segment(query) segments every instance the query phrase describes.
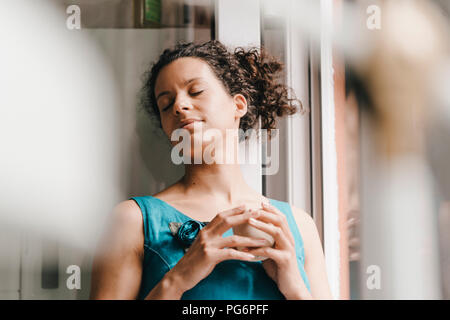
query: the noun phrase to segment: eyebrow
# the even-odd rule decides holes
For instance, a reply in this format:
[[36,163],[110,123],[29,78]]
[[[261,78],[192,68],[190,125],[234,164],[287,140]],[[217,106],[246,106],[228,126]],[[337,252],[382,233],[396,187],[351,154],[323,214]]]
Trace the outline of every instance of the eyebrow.
[[[200,80],[203,78],[199,77],[195,77],[197,78],[192,78],[184,82],[184,86],[188,85],[189,83],[194,81],[196,80]],[[160,93],[159,93],[157,97],[156,98],[156,102],[161,96],[166,95],[170,93],[169,91],[164,91]]]

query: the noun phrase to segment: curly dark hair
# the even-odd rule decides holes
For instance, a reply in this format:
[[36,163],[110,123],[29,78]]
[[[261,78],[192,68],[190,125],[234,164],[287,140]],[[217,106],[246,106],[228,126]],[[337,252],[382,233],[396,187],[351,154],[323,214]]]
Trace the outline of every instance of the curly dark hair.
[[[164,50],[157,62],[153,63],[149,71],[144,73],[144,83],[141,93],[141,105],[148,114],[156,118],[161,129],[160,115],[155,96],[155,85],[157,77],[161,69],[175,60],[184,57],[197,57],[207,62],[217,77],[224,85],[230,95],[241,94],[246,98],[248,103],[247,112],[241,119],[239,128],[245,131],[257,126],[259,116],[261,120],[261,129],[268,129],[269,140],[271,136],[271,130],[276,128],[276,117],[294,114],[298,112],[304,113],[303,105],[296,97],[291,89],[279,81],[278,77],[284,66],[279,60],[269,54],[263,49],[259,50],[255,47],[246,50],[241,47],[236,48],[234,52],[230,52],[219,40],[211,40],[200,44],[192,43],[179,43],[174,48]],[[291,98],[288,92],[292,91]]]

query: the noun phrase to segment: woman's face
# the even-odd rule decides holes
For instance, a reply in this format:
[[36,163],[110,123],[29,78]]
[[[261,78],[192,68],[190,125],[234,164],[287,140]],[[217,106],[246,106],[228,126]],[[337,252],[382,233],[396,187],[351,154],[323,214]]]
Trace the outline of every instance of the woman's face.
[[[215,75],[208,63],[198,58],[188,57],[184,57],[176,60],[162,68],[156,80],[155,87],[155,96],[157,100],[157,104],[160,114],[162,129],[170,139],[172,132],[183,125],[182,120],[193,119],[199,121],[198,125],[201,125],[202,131],[212,128],[219,129],[224,136],[227,129],[239,129],[239,119],[247,112],[247,103],[244,95],[238,94],[233,97],[229,95],[226,89],[222,83]],[[183,128],[190,131],[192,136],[193,130],[193,125]],[[172,142],[173,145],[178,142]]]

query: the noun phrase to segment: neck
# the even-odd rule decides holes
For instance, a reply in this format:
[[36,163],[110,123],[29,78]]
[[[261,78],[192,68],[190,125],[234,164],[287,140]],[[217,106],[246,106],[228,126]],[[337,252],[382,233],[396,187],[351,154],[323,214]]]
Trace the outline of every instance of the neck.
[[193,196],[200,194],[207,194],[216,199],[222,202],[229,203],[233,203],[244,196],[255,192],[246,182],[244,178],[239,164],[190,164],[185,166],[185,174],[180,183],[184,188],[186,196],[192,195]]

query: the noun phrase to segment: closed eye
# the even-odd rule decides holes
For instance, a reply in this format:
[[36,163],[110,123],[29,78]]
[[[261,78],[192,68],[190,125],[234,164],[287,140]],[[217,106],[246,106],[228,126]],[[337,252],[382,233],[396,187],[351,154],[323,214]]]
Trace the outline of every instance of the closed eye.
[[173,102],[169,104],[169,105],[162,109],[162,111],[166,111],[167,110],[173,105]]
[[203,90],[202,90],[195,92],[191,93],[192,96],[197,96],[203,92]]
[[[190,93],[191,96],[197,96],[201,94],[204,90],[200,90],[200,91]],[[166,111],[168,109],[173,105],[174,101],[171,102],[173,103],[171,103],[167,106],[162,109],[162,111]]]

